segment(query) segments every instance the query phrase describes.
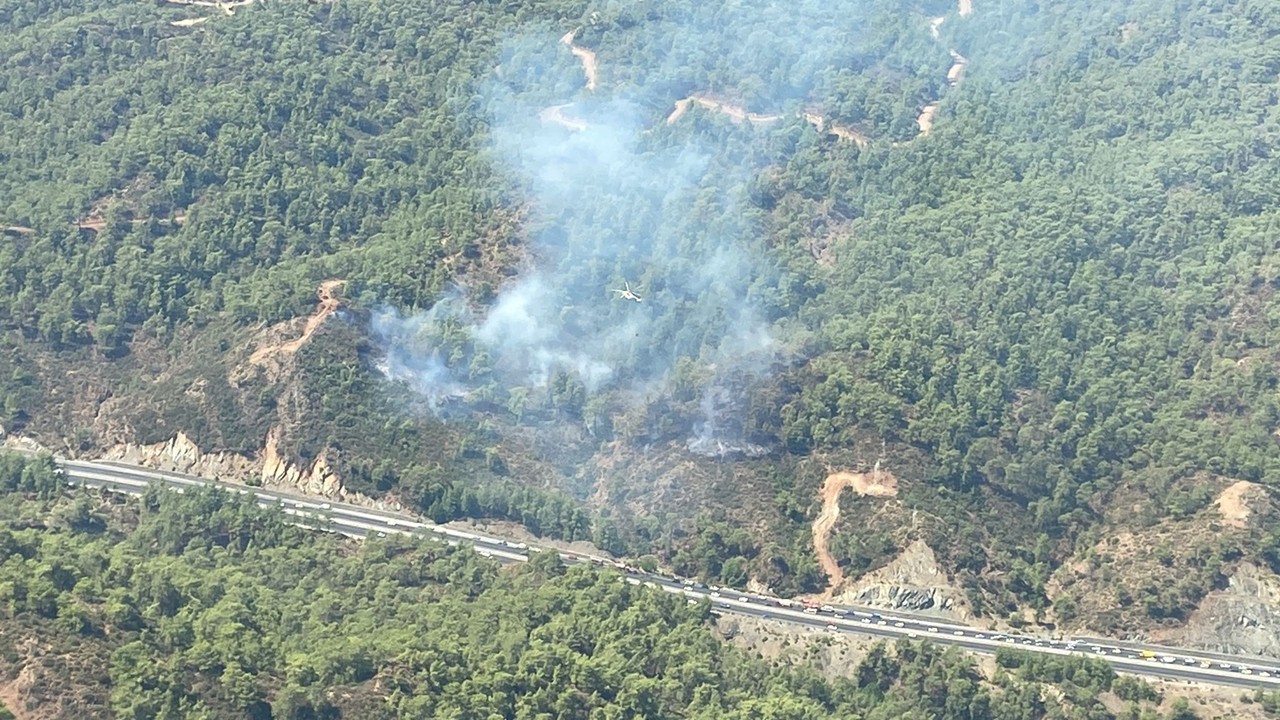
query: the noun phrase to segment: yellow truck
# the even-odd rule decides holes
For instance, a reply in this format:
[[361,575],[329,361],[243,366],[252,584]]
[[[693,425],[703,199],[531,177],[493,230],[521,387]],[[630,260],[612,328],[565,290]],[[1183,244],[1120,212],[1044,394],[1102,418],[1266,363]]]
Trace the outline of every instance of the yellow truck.
[[1154,658],[1156,654],[1152,651],[1148,650],[1142,650],[1139,654],[1140,657],[1146,659]]

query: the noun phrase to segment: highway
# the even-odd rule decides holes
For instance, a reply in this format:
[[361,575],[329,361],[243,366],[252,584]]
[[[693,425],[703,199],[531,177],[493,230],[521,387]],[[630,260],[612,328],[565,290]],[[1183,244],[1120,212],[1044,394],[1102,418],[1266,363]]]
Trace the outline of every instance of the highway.
[[[924,615],[855,606],[808,606],[780,598],[706,586],[696,581],[646,572],[615,560],[560,551],[566,564],[588,563],[616,568],[621,574],[620,580],[686,596],[691,603],[709,601],[714,613],[751,616],[781,623],[883,638],[922,638],[980,653],[993,654],[1001,647],[1055,655],[1086,655],[1107,661],[1119,672],[1175,680],[1183,680],[1245,688],[1262,687],[1280,690],[1280,661],[1091,638],[1065,638],[1030,634],[998,633],[978,627],[949,623]],[[469,543],[481,554],[503,562],[526,562],[529,553],[543,549],[525,543],[423,522],[407,514],[324,501],[294,493],[224,483],[188,475],[144,469],[116,463],[58,460],[68,484],[140,495],[153,481],[175,490],[212,485],[243,494],[253,494],[263,507],[277,507],[297,524],[359,538],[397,533],[418,535],[454,545]],[[1154,657],[1142,657],[1144,650]]]

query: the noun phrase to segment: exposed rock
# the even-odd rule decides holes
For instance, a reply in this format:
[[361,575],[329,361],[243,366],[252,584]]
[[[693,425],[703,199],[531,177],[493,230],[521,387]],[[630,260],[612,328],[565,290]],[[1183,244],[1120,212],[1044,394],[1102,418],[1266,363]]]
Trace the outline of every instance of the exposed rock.
[[244,481],[255,476],[255,464],[251,458],[235,453],[223,452],[203,453],[185,433],[179,432],[166,442],[149,445],[139,445],[131,443],[120,444],[108,449],[101,459],[122,462],[166,471],[187,473],[217,479],[236,481]]
[[1225,589],[1209,593],[1192,614],[1186,626],[1159,638],[1160,641],[1217,652],[1280,658],[1280,577],[1269,571],[1243,562],[1230,578]]
[[0,433],[0,438],[2,438],[2,447],[23,452],[46,453],[53,454],[50,450],[36,441],[30,438],[18,435],[7,436]]
[[361,504],[372,504],[372,500],[360,494],[347,491],[322,452],[309,466],[293,464],[282,458],[279,452],[279,433],[277,428],[272,428],[268,433],[265,445],[261,475],[262,485],[269,487],[280,487],[298,490],[305,493]]
[[279,451],[279,428],[272,428],[268,433],[261,459],[228,452],[204,452],[181,431],[168,441],[151,445],[122,444],[109,449],[102,458],[166,471],[179,472],[227,481],[257,484],[373,507],[382,507],[386,504],[345,488],[323,453],[309,464],[296,464],[283,457]]
[[867,574],[834,598],[837,603],[856,604],[885,608],[925,612],[952,619],[967,619],[971,617],[962,593],[950,584],[949,579],[939,567],[932,549],[921,539],[913,543],[896,559],[884,567]]

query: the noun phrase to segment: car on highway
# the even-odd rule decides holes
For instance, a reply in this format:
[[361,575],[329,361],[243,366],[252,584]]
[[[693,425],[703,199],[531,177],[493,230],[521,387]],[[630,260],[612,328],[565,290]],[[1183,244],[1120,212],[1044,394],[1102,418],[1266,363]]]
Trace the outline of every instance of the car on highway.
[[376,535],[380,538],[384,538],[386,537],[386,533],[384,532],[379,531]]
[[938,632],[938,628],[932,626],[927,628],[928,632],[933,633],[934,633]]
[[836,631],[838,630],[837,626],[836,626],[832,624],[828,624],[825,628],[829,631]]
[[811,608],[805,608],[804,613],[816,615],[818,613],[818,609],[810,607]]
[[958,636],[962,636],[964,635],[964,631],[962,630],[955,630],[952,635]]
[[710,593],[710,597],[714,598],[718,598],[722,596],[721,595],[718,591],[713,591]]
[[904,623],[900,621],[894,623],[894,627],[897,628],[902,628],[904,627]]
[[750,602],[749,598],[745,596],[741,596],[737,599],[741,602],[745,603]]
[[828,604],[820,606],[820,610],[824,612],[834,612],[834,607]]

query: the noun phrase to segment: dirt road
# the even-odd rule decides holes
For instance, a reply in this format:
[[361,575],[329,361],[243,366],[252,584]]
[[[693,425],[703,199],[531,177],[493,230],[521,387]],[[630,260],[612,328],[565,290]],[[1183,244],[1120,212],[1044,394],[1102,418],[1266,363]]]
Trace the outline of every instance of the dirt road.
[[867,147],[870,138],[850,127],[827,122],[823,115],[811,112],[802,113],[805,120],[815,127],[820,132],[825,132],[836,137],[841,140],[851,141],[860,147]]
[[588,90],[594,90],[596,86],[597,76],[596,56],[595,52],[587,48],[573,45],[577,30],[565,34],[561,39],[562,43],[568,46],[573,55],[579,58],[582,64]]
[[282,343],[264,346],[255,351],[249,358],[250,363],[261,364],[269,357],[276,354],[293,354],[307,342],[325,319],[339,308],[340,302],[332,293],[346,281],[341,279],[330,279],[321,282],[317,290],[319,304],[316,310],[308,319],[300,336],[293,340]]
[[582,131],[586,130],[588,126],[586,122],[578,118],[565,114],[564,109],[572,106],[572,103],[547,107],[539,113],[539,118],[544,122],[551,122],[575,131]]
[[875,497],[893,497],[897,495],[897,480],[887,471],[881,470],[877,462],[876,469],[869,473],[834,472],[828,475],[821,490],[823,507],[812,527],[812,534],[815,552],[824,571],[828,575],[830,588],[837,588],[843,581],[843,575],[838,563],[830,553],[828,544],[830,532],[839,517],[839,498],[845,488],[850,488],[859,495]]
[[675,108],[665,121],[669,124],[675,122],[686,112],[691,103],[695,103],[704,108],[727,115],[734,122],[748,121],[754,124],[761,124],[773,122],[778,120],[783,116],[776,114],[760,114],[748,112],[743,108],[701,95],[693,95],[676,102]]

